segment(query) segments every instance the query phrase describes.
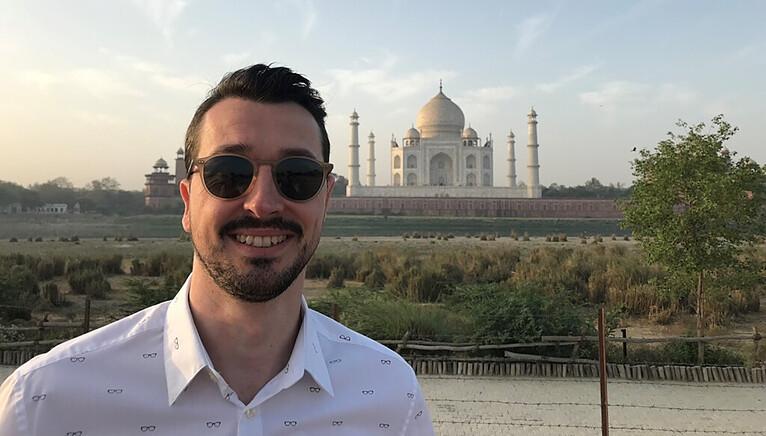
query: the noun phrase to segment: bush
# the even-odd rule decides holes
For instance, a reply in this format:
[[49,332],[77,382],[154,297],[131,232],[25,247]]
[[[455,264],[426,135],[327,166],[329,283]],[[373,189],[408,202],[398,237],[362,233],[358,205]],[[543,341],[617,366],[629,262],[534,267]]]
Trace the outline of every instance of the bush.
[[47,301],[54,306],[59,307],[65,305],[67,302],[64,295],[60,292],[58,286],[54,283],[46,283],[42,288],[42,297]]
[[77,270],[67,274],[67,278],[73,293],[78,294],[85,294],[93,298],[98,299],[106,298],[106,294],[111,291],[111,286],[100,270]]
[[123,274],[122,265],[123,256],[119,254],[116,254],[109,257],[100,259],[99,264],[101,271],[106,274]]
[[9,242],[14,243],[18,242],[18,239],[15,237],[11,237],[9,240]]
[[530,241],[530,238],[527,232],[524,232],[523,237],[523,241]]
[[541,290],[530,287],[518,288],[504,284],[487,284],[458,287],[447,300],[447,308],[470,319],[473,327],[473,340],[482,343],[534,342],[542,335],[584,335],[592,333],[592,326],[588,324],[589,314],[574,306],[565,294],[546,296]]
[[470,324],[464,317],[450,312],[438,306],[417,304],[394,298],[387,294],[368,290],[363,288],[348,288],[337,290],[332,290],[323,296],[308,303],[312,308],[331,317],[334,306],[338,308],[340,321],[356,331],[378,340],[393,339],[401,339],[408,331],[412,340],[461,341],[471,331]]
[[332,270],[327,283],[327,288],[331,289],[335,289],[344,287],[344,274],[341,268],[336,268]]
[[38,236],[38,238],[37,236],[34,240],[34,242],[42,242],[43,240],[43,238]]
[[168,300],[172,300],[179,288],[158,285],[156,281],[150,281],[138,279],[130,279],[127,283],[127,288],[131,298],[131,303],[140,309],[152,306]]
[[79,242],[80,240],[80,239],[77,235],[75,235],[73,236],[69,239],[71,242]]

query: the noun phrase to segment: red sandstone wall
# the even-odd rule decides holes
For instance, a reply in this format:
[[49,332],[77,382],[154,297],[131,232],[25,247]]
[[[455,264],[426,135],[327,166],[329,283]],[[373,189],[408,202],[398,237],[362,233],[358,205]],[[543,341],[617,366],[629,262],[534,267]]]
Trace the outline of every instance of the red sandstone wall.
[[531,199],[454,198],[362,197],[333,197],[330,201],[329,213],[342,214],[381,215],[442,216],[514,217],[531,218],[590,218],[621,219],[622,214],[614,200]]

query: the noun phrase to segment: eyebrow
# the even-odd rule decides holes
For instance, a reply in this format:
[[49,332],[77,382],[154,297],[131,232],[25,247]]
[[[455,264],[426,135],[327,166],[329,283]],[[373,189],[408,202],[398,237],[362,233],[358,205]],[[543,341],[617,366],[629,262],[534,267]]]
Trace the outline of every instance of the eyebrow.
[[[237,143],[235,144],[225,144],[220,146],[215,150],[214,154],[225,154],[225,153],[246,155],[251,151],[252,147],[242,143]],[[303,156],[313,158],[321,161],[323,159],[317,157],[307,149],[294,147],[282,150],[282,156]]]

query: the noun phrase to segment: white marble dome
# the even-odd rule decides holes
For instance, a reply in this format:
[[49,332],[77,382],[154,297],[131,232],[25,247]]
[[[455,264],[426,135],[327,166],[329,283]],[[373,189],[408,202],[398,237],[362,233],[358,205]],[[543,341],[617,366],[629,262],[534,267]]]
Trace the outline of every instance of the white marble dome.
[[463,130],[462,137],[462,138],[467,139],[478,139],[478,135],[476,131],[471,127],[469,126]]
[[421,133],[421,138],[459,138],[465,124],[465,118],[462,110],[440,90],[438,94],[428,101],[420,110],[417,115],[416,124],[417,128]]
[[420,138],[420,134],[416,128],[412,127],[405,132],[403,139],[418,139]]

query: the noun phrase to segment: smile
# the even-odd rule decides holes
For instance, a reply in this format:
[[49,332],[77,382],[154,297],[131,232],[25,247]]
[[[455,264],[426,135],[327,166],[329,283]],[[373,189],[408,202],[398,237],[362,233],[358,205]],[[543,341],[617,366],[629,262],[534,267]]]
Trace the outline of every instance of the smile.
[[240,234],[238,235],[234,235],[234,239],[243,244],[259,248],[268,248],[282,243],[289,238],[287,235],[268,236],[264,236],[244,235]]

